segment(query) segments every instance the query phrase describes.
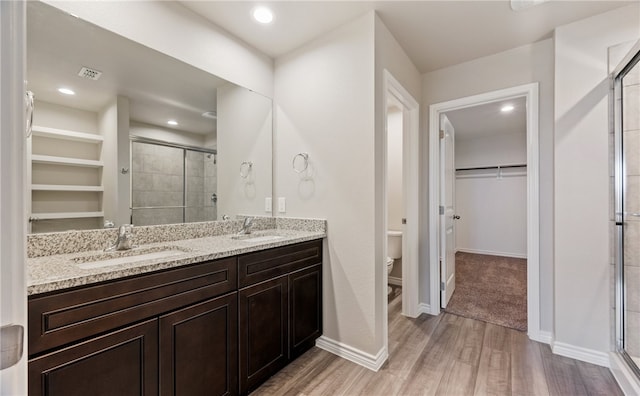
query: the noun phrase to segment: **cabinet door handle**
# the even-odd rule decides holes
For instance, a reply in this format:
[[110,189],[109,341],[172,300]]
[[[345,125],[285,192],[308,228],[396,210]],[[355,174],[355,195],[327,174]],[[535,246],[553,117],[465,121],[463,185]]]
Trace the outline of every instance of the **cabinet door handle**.
[[458,215],[453,215],[453,219],[455,220],[459,220],[460,218],[460,216]]

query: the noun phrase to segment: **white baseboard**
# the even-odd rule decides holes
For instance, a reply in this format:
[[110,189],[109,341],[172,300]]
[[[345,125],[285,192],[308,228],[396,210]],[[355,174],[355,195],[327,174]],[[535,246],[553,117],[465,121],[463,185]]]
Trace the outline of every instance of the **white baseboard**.
[[324,336],[322,336],[316,340],[316,346],[321,349],[325,350],[338,356],[353,362],[373,371],[378,372],[388,357],[388,351],[384,346],[375,356],[345,344],[339,342]]
[[423,303],[419,303],[418,308],[418,314],[422,314],[423,313],[431,315],[436,315],[440,313],[433,313],[430,304]]
[[554,341],[551,345],[552,353],[590,363],[609,368],[610,366],[610,358],[608,352],[602,352]]
[[629,368],[625,362],[618,353],[612,352],[609,355],[611,364],[610,369],[614,377],[625,395],[640,395],[640,382],[634,373]]
[[528,335],[531,340],[547,344],[552,344],[553,342],[553,336],[551,332],[543,331],[539,330],[536,334],[536,332],[529,331]]
[[527,254],[512,253],[483,250],[477,249],[457,248],[456,251],[458,252],[462,252],[475,254],[492,255],[494,256],[509,257],[527,259]]
[[388,276],[388,284],[396,286],[402,286],[402,278],[396,277]]

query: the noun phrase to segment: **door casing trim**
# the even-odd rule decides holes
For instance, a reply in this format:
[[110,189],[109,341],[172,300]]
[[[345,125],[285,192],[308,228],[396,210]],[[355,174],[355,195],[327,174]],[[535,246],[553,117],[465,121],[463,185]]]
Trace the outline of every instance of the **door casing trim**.
[[438,103],[429,106],[429,218],[429,278],[430,314],[436,315],[440,314],[439,233],[439,216],[438,209],[440,194],[440,177],[439,128],[440,114],[446,112],[498,101],[525,97],[527,109],[526,115],[527,169],[527,303],[528,335],[530,339],[542,342],[540,324],[540,249],[539,184],[539,84],[535,82],[522,85]]

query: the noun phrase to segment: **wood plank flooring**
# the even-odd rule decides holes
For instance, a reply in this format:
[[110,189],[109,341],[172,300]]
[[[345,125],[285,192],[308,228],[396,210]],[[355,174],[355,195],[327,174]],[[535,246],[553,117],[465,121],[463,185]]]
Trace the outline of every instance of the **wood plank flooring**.
[[281,371],[251,394],[256,396],[287,395],[307,396],[316,395],[486,395],[560,395],[564,396],[601,395],[624,395],[608,369],[552,354],[548,345],[529,340],[525,333],[495,325],[446,313],[435,317],[424,314],[414,320],[401,315],[401,295],[396,292],[389,300],[389,359],[377,373],[317,348],[313,348]]

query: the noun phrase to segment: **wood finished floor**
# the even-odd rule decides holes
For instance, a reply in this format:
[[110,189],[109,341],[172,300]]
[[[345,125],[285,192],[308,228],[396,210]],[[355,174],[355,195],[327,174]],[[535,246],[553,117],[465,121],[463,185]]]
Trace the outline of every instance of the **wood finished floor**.
[[423,314],[414,320],[401,315],[401,296],[396,292],[389,302],[389,359],[377,373],[315,347],[283,369],[254,392],[251,396],[266,395],[368,395],[560,395],[564,396],[601,395],[623,395],[609,369],[552,354],[549,346],[529,340],[525,333],[495,325],[446,313],[436,317]]

